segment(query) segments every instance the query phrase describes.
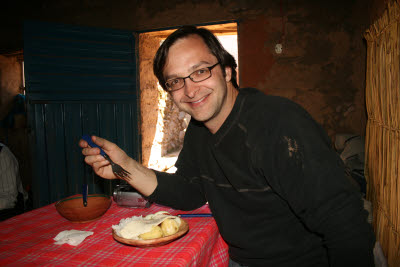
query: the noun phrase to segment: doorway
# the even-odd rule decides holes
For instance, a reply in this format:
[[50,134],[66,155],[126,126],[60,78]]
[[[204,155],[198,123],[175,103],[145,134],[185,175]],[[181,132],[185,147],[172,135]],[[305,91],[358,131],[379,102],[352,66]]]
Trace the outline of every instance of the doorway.
[[[182,147],[185,132],[190,120],[190,115],[180,111],[174,104],[170,98],[168,93],[162,89],[153,73],[153,58],[160,45],[167,36],[172,33],[175,29],[147,32],[139,34],[139,71],[141,123],[140,129],[142,150],[142,164],[150,168],[161,171],[171,172],[175,171],[174,165],[178,155]],[[239,66],[238,57],[237,26],[236,22],[229,23],[200,26],[208,29],[214,33],[226,50],[232,54]],[[236,72],[239,73],[239,67]]]

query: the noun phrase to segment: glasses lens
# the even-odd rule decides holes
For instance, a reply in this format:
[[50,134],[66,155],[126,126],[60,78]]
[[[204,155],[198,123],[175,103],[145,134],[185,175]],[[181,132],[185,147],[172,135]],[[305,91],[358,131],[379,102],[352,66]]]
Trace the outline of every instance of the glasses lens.
[[169,80],[166,82],[166,86],[170,92],[171,91],[172,91],[182,88],[184,84],[184,82],[182,78],[174,78],[176,79]]
[[203,68],[195,71],[188,76],[183,78],[176,78],[168,80],[165,84],[167,88],[168,91],[174,91],[180,89],[184,86],[186,78],[190,78],[193,82],[200,82],[205,80],[211,77],[211,71],[215,66],[219,64],[219,62],[217,62],[217,63],[210,67]]
[[210,77],[211,76],[211,72],[210,71],[208,68],[204,68],[197,70],[190,75],[190,79],[194,82],[199,82],[204,80]]

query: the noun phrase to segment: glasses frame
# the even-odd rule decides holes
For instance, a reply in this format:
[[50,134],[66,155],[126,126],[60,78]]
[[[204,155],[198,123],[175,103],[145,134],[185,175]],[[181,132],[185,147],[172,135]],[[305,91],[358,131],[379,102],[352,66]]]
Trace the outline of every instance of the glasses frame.
[[[221,62],[217,62],[217,63],[211,66],[198,69],[189,74],[188,76],[184,77],[179,77],[171,79],[170,79],[164,83],[166,87],[168,92],[173,92],[182,89],[185,85],[185,80],[188,78],[190,78],[191,81],[195,83],[198,83],[208,79],[212,76],[212,69],[217,66]],[[191,76],[196,72],[203,69],[208,69],[210,76],[199,81],[194,81],[192,77]],[[181,87],[176,89],[171,89],[167,84],[169,80],[173,80],[176,79],[182,79],[183,83]]]

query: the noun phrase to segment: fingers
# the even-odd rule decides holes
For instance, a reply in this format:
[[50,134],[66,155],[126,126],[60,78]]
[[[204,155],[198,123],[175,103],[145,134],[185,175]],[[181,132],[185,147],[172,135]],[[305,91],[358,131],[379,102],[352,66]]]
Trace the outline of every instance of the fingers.
[[[100,149],[95,147],[90,146],[85,140],[81,139],[79,142],[79,146],[84,149],[82,149],[82,154],[86,156],[91,155],[96,155],[100,153]],[[97,145],[103,148],[103,150],[109,150],[105,147],[112,147],[113,143],[110,142],[105,139],[95,136],[91,136],[92,141]]]
[[[86,163],[92,166],[96,163],[98,163],[102,165],[100,166],[104,166],[110,163],[102,156],[98,153],[96,154],[90,155],[86,155],[84,159]],[[92,150],[94,149],[89,149]]]
[[[92,148],[88,146],[88,147],[82,149],[82,154],[85,156],[87,156],[100,155],[100,149],[98,148]],[[102,156],[101,157],[104,159]]]
[[[85,140],[81,139],[79,142],[79,146],[83,148],[82,151],[82,153],[85,157],[85,162],[90,165],[92,166],[97,162],[103,162],[102,165],[103,166],[107,164],[109,162],[101,155],[100,154],[100,149],[96,147],[91,147]],[[92,141],[95,142],[96,138],[94,135],[93,137],[92,135]],[[97,139],[101,139],[99,138],[97,138]]]
[[[122,164],[130,159],[126,153],[119,147],[114,143],[109,141],[106,139],[96,136],[92,135],[91,139],[97,146],[101,147],[104,151],[114,162],[118,164]],[[100,150],[94,148],[90,148],[90,145],[89,145],[81,151],[85,155],[96,155],[100,153]],[[83,141],[79,144],[83,147],[85,147],[86,143],[86,142],[82,140]]]
[[[115,179],[117,178],[112,171],[109,161],[104,158],[100,153],[100,148],[96,147],[92,147],[94,144],[89,145],[87,141],[82,139],[79,141],[79,145],[82,149],[82,153],[85,157],[84,159],[85,163],[92,167],[94,171],[97,175],[106,179]],[[107,149],[114,149],[118,147],[105,139],[95,136],[91,136],[91,141],[104,150],[108,153]]]
[[92,136],[92,141],[99,146],[103,148],[103,150],[108,151],[115,149],[116,145],[113,143],[107,140],[97,136]]
[[100,169],[106,166],[110,165],[110,163],[106,160],[103,160],[99,161],[95,161],[92,165],[95,172],[98,173]]
[[110,164],[103,156],[99,155],[95,155],[93,156],[87,156],[85,157],[85,161],[88,165],[92,167],[94,172],[99,176],[106,179],[115,179],[117,178],[112,171]]
[[88,147],[88,144],[85,140],[81,139],[80,138],[79,145],[81,148],[85,148]]

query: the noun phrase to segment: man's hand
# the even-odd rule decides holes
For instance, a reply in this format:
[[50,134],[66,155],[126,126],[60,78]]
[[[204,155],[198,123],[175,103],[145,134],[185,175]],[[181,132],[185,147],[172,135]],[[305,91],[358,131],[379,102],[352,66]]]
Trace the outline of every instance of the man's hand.
[[[94,171],[97,175],[102,177],[106,179],[117,179],[117,178],[112,171],[110,163],[102,156],[100,154],[100,148],[91,148],[85,140],[81,139],[79,142],[79,146],[83,148],[82,153],[85,157],[85,162],[92,167]],[[128,165],[131,158],[121,149],[115,144],[105,139],[96,136],[92,136],[92,141],[96,144],[100,146],[104,151],[111,159],[111,160],[120,165],[124,168]]]
[[[93,142],[102,148],[106,154],[110,157],[112,161],[119,165],[130,173],[130,178],[128,182],[131,186],[135,188],[145,196],[149,196],[154,191],[158,184],[156,176],[153,170],[151,170],[143,166],[135,160],[131,158],[120,148],[115,144],[105,139],[93,135],[91,138]],[[82,149],[82,153],[85,157],[85,162],[92,167],[95,173],[99,176],[106,179],[117,179],[117,178],[112,171],[111,165],[100,153],[100,148],[91,148],[85,140],[81,139],[78,144]]]

